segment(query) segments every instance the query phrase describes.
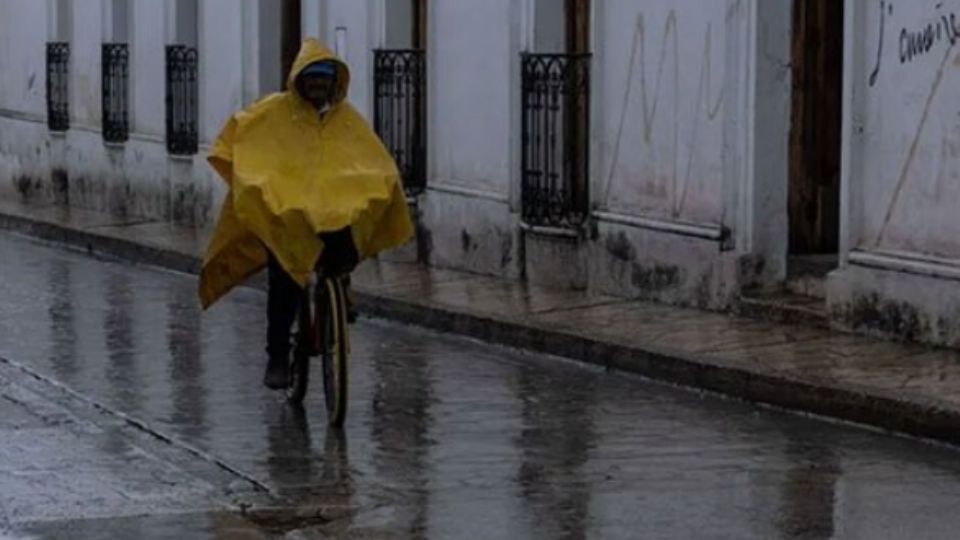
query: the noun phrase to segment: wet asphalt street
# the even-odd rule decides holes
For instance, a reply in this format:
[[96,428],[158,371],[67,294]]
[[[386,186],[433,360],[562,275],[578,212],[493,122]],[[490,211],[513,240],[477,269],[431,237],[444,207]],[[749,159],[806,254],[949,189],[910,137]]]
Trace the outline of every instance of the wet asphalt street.
[[[198,311],[194,277],[93,259],[0,233],[0,538],[242,538],[605,539],[637,538],[798,539],[894,539],[957,538],[960,532],[960,451],[781,413],[573,364],[380,321],[363,321],[354,328],[350,413],[344,432],[328,432],[318,384],[303,413],[289,408],[279,395],[262,388],[265,295],[240,289],[208,313]],[[265,509],[244,517],[229,509],[247,505]]]

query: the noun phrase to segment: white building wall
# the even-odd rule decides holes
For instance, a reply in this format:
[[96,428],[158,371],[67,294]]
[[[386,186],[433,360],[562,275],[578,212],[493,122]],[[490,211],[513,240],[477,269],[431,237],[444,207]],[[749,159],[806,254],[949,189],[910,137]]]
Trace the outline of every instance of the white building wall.
[[256,50],[258,59],[259,81],[259,90],[261,94],[279,91],[283,89],[283,77],[281,73],[281,34],[282,18],[280,4],[274,0],[258,0],[257,13],[257,26],[258,38],[256,42]]
[[428,73],[428,194],[420,201],[420,232],[418,236],[420,257],[434,265],[455,267],[488,274],[519,277],[523,270],[517,216],[520,138],[519,134],[520,52],[528,39],[524,16],[528,8],[526,0],[493,0],[482,2],[466,0],[440,0],[428,3],[427,69]]
[[45,89],[45,44],[47,40],[47,3],[34,0],[9,0],[0,2],[0,19],[3,30],[0,34],[0,73],[4,73],[0,80],[0,109],[36,116],[46,115]]
[[[200,5],[200,78],[200,125],[202,142],[211,143],[219,133],[225,121],[235,111],[243,107],[243,76],[244,72],[243,57],[243,18],[235,0],[204,0]],[[217,21],[213,25],[207,21]]]
[[[869,61],[854,75],[867,83],[857,106],[863,113],[862,136],[859,140],[859,168],[862,179],[854,195],[868,211],[861,214],[855,248],[899,251],[957,259],[960,255],[960,220],[955,218],[960,199],[960,114],[957,104],[957,93],[960,88],[960,51],[952,45],[960,36],[960,1],[918,0],[908,3],[890,3],[881,16],[881,5],[875,2],[865,3],[866,34],[858,39],[857,46],[864,48],[864,58]],[[909,41],[916,37],[921,38],[929,29],[936,37],[915,54],[908,52]],[[884,47],[880,53],[878,43],[882,38]],[[881,36],[879,26],[882,19],[884,28]]]
[[[738,105],[727,121],[743,128],[733,128],[727,137],[727,148],[740,150],[725,153],[726,160],[742,162],[729,169],[728,173],[738,187],[726,190],[728,197],[724,215],[734,219],[733,232],[737,251],[750,259],[745,266],[753,266],[752,277],[761,286],[775,285],[786,277],[788,243],[789,141],[792,95],[792,0],[763,0],[749,3],[734,2],[741,16],[748,18],[743,26],[748,39],[741,44],[747,53],[740,72],[736,75],[741,89],[728,102],[729,108]],[[741,135],[747,139],[741,144],[735,143]],[[739,31],[730,37],[736,40]]]
[[596,67],[596,77],[601,78],[602,122],[598,133],[603,175],[597,180],[596,207],[621,213],[719,225],[722,212],[724,132],[723,119],[725,100],[735,97],[725,95],[725,37],[728,5],[724,2],[704,2],[697,0],[605,0],[600,22],[604,31],[597,36],[596,47],[605,51]]
[[542,53],[566,53],[566,43],[565,39],[566,33],[565,0],[533,0],[533,52]]
[[45,61],[47,36],[55,34],[55,25],[48,20],[48,6],[52,3],[32,0],[0,1],[0,73],[4,74],[0,79],[0,197],[7,198],[13,197],[18,189],[35,190],[37,173],[44,169],[48,153],[45,124],[42,131],[38,128],[46,119],[46,84]]
[[431,183],[450,184],[470,189],[508,195],[515,166],[511,160],[514,128],[511,84],[515,78],[510,75],[519,51],[514,47],[510,22],[514,15],[514,3],[510,0],[490,0],[483,2],[468,0],[444,0],[431,4],[431,16],[435,18],[438,33],[429,54],[430,85]]
[[[520,51],[558,52],[564,43],[560,0],[434,0],[428,3],[428,192],[416,201],[419,231],[416,256],[432,264],[527,279],[531,284],[558,282],[612,294],[712,307],[728,307],[744,284],[774,285],[785,273],[787,226],[787,175],[790,104],[790,0],[600,0],[594,1],[591,130],[591,217],[584,230],[569,234],[525,229],[520,222]],[[104,145],[100,133],[100,44],[115,33],[109,15],[115,0],[1,0],[0,11],[0,196],[17,195],[112,211],[121,216],[161,217],[209,225],[225,189],[202,159],[228,114],[276,87],[271,44],[280,38],[263,15],[273,0],[199,0],[199,17],[201,154],[173,158],[166,153],[164,47],[180,34],[187,0],[131,0],[131,136],[125,145]],[[960,221],[953,217],[960,198],[960,121],[954,98],[960,85],[960,49],[951,45],[960,35],[960,0],[902,2],[847,0],[844,163],[841,268],[831,276],[828,299],[837,324],[959,345]],[[411,14],[392,0],[306,0],[303,13],[305,35],[320,37],[342,54],[352,70],[351,102],[372,118],[372,49],[409,46]],[[71,130],[51,135],[46,128],[45,41],[71,40]],[[906,49],[910,36],[923,36],[914,52]]]
[[[774,12],[789,21],[789,0],[702,2],[691,0],[611,0],[594,4],[591,195],[593,218],[589,238],[580,240],[580,267],[585,268],[587,287],[599,292],[714,308],[730,307],[741,285],[757,281],[765,269],[780,267],[787,253],[770,248],[774,239],[752,234],[770,229],[764,218],[786,212],[786,198],[771,197],[777,184],[785,194],[786,162],[774,163],[778,154],[753,155],[754,143],[786,150],[788,109],[781,111],[767,96],[786,94],[785,103],[789,103],[789,69],[769,70],[757,68],[762,63],[789,65],[789,47],[782,48],[777,36],[789,43],[789,24],[781,33],[768,35],[767,19]],[[773,125],[760,142],[754,142],[761,129]]]
[[302,0],[302,25],[301,32],[304,37],[314,37],[320,39],[324,39],[322,28],[322,23],[325,18],[323,12],[326,4],[320,0]]
[[102,0],[90,0],[82,2],[71,1],[68,5],[72,8],[71,75],[71,124],[97,129],[101,121],[101,83],[100,64],[102,37],[102,13],[100,4]]
[[357,1],[353,0],[326,0],[325,14],[326,18],[322,25],[323,43],[346,61],[351,71],[351,83],[348,98],[357,109],[368,118],[372,117],[373,96],[372,89],[372,50],[383,42],[379,26],[376,21],[377,10],[383,8],[374,0]]
[[[0,65],[5,67],[0,96],[0,193],[108,211],[122,219],[142,217],[169,218],[207,226],[224,188],[202,159],[209,142],[231,112],[240,106],[244,87],[242,63],[242,14],[233,1],[207,0],[198,4],[202,10],[192,15],[184,11],[192,3],[172,0],[161,2],[138,0],[132,2],[128,33],[131,52],[129,92],[131,121],[129,141],[122,144],[104,144],[101,133],[101,46],[104,39],[113,39],[112,16],[113,0],[32,2],[19,1],[0,4],[0,40],[9,40],[17,45],[0,48]],[[190,30],[182,28],[191,16],[197,19],[200,60],[199,100],[201,139],[200,156],[170,157],[165,148],[165,47],[177,36],[189,38]],[[70,88],[71,129],[64,133],[50,133],[46,127],[45,78],[45,41],[67,37],[71,43]],[[35,86],[24,91],[19,86]]]
[[960,287],[960,219],[956,219],[960,195],[960,118],[955,97],[960,89],[960,50],[953,45],[960,36],[960,1],[874,2],[847,0],[848,28],[855,31],[848,43],[847,85],[843,223],[844,267],[833,276],[829,299],[836,322],[859,329],[952,345],[960,345]]
[[[734,24],[741,30],[752,2],[731,0],[706,8],[690,0],[680,4],[654,0],[640,3],[614,0],[595,5],[591,195],[598,214],[590,232],[571,243],[522,233],[519,221],[520,52],[555,50],[563,45],[562,3],[556,0],[438,0],[428,3],[428,192],[417,205],[420,225],[418,256],[434,264],[515,277],[525,273],[533,283],[556,273],[555,257],[572,270],[574,284],[620,294],[648,296],[707,304],[729,286],[730,256],[720,254],[721,229],[732,221],[725,203],[742,182],[727,166],[728,155],[745,151],[723,116],[730,98],[740,103],[747,84],[730,85],[725,77],[730,64],[740,75],[747,53],[730,55],[727,25]],[[131,101],[134,105],[131,141],[123,147],[105,149],[99,138],[99,91],[96,85],[102,16],[90,20],[73,4],[78,28],[73,48],[80,53],[75,113],[86,127],[72,130],[51,148],[47,171],[30,174],[51,185],[52,169],[68,168],[68,192],[73,203],[207,223],[223,189],[200,157],[169,158],[164,150],[164,45],[184,33],[186,1],[140,2],[133,4]],[[270,88],[269,43],[277,39],[263,11],[271,6],[264,0],[205,0],[199,3],[201,142],[209,144],[231,112]],[[400,17],[386,0],[326,0],[305,6],[305,31],[318,15],[317,31],[349,62],[353,76],[350,99],[363,112],[372,117],[372,48],[402,44],[401,36],[410,34],[411,16]],[[690,222],[700,229],[693,237],[674,234]],[[36,126],[39,139],[48,140],[41,124]]]
[[384,0],[383,5],[383,11],[382,32],[384,36],[382,47],[389,49],[413,49],[413,36],[414,18],[413,1],[408,0],[398,1]]
[[165,57],[164,48],[167,44],[165,24],[165,7],[163,2],[154,2],[135,0],[132,6],[131,50],[129,99],[132,105],[131,130],[133,134],[151,136],[162,142],[165,132]]

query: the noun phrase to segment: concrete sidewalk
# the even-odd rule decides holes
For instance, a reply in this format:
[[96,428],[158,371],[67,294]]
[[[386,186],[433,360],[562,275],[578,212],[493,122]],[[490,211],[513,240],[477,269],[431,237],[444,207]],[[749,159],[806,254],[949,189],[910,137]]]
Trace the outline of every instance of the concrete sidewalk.
[[[814,328],[778,324],[579,292],[550,290],[502,279],[414,265],[379,261],[368,263],[358,270],[354,281],[361,310],[369,315],[466,335],[491,342],[562,356],[671,383],[722,393],[733,397],[865,424],[888,430],[960,444],[960,352],[893,343]],[[197,273],[206,234],[166,223],[120,220],[100,213],[3,201],[0,205],[0,228],[79,248],[95,254],[187,272]]]
[[159,529],[176,536],[194,538],[213,521],[221,534],[245,534],[251,538],[266,538],[255,524],[243,518],[238,511],[253,502],[272,501],[256,492],[254,486],[175,444],[167,444],[159,434],[136,428],[118,415],[56,385],[21,366],[0,359],[0,538],[131,538],[118,531]]

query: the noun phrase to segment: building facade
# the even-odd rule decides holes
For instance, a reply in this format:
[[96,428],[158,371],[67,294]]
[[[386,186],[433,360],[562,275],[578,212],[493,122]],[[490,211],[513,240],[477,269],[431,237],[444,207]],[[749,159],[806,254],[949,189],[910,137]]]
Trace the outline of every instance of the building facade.
[[3,0],[0,14],[0,194],[111,211],[119,216],[161,218],[208,227],[225,189],[202,159],[229,113],[280,86],[284,67],[301,36],[318,36],[346,59],[353,72],[350,99],[373,123],[401,165],[418,223],[417,242],[393,257],[526,281],[533,286],[561,286],[711,309],[766,309],[786,317],[799,314],[833,326],[954,346],[960,344],[960,158],[960,112],[953,97],[960,84],[960,0],[862,0],[793,2],[789,0],[84,0]]

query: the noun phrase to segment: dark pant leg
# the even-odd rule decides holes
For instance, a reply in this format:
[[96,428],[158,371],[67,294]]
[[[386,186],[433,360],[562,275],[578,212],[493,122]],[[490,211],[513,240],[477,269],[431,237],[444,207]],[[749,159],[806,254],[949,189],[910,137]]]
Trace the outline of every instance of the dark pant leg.
[[268,318],[267,343],[267,352],[270,358],[286,358],[291,348],[291,336],[292,324],[297,316],[300,303],[302,298],[303,290],[287,273],[271,254],[268,263],[268,291],[267,314]]

